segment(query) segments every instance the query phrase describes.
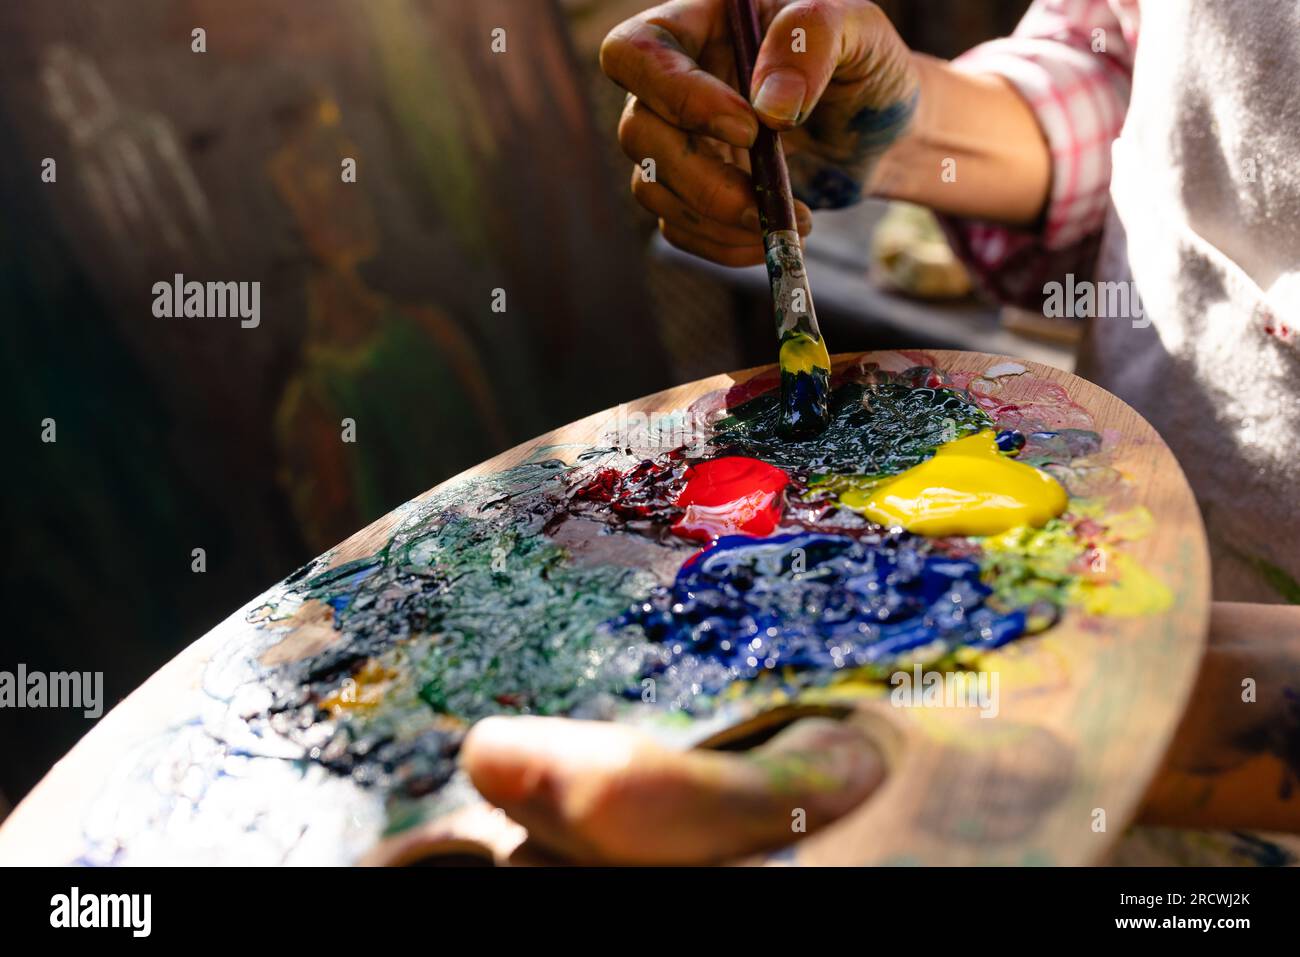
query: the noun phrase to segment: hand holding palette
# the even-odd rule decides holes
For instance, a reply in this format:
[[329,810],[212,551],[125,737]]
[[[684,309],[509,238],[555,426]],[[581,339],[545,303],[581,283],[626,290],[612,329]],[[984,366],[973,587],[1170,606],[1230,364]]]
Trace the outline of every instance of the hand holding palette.
[[[1080,863],[1097,859],[1134,809],[1182,710],[1205,636],[1208,576],[1203,534],[1186,481],[1158,436],[1112,396],[1065,373],[968,353],[883,353],[841,358],[828,382],[828,427],[797,440],[781,428],[779,376],[771,370],[698,382],[636,403],[636,410],[704,424],[668,448],[607,430],[613,414],[596,415],[510,452],[414,500],[274,587],[181,655],[101,723],[0,829],[2,861],[318,863],[394,857],[383,849],[463,847],[468,840],[505,859],[524,836],[490,812],[456,766],[458,746],[473,722],[489,715],[542,714],[632,723],[672,747],[718,746],[797,713],[836,713],[878,741],[892,764],[887,786],[855,811],[784,852],[809,863]],[[890,689],[917,673],[998,677],[996,718],[948,699],[900,708]],[[1106,833],[1089,827],[1098,806],[1111,816]]]

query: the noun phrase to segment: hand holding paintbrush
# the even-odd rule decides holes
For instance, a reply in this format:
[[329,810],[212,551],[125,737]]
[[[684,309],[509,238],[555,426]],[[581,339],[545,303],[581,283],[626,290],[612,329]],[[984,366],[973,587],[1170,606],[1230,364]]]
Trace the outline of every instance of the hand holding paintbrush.
[[[674,0],[626,20],[609,34],[601,49],[601,68],[630,93],[619,127],[619,144],[638,167],[631,184],[635,199],[658,218],[664,238],[679,248],[729,267],[768,262],[787,378],[790,431],[815,431],[825,390],[813,369],[827,369],[828,359],[817,328],[796,232],[808,232],[810,209],[850,206],[865,194],[878,163],[909,130],[918,100],[919,74],[912,55],[878,7],[865,0],[761,0],[769,22],[766,42],[753,3],[728,0]],[[656,160],[657,178],[639,175],[647,157]],[[734,161],[740,150],[749,151],[752,174]],[[792,200],[792,184],[808,205]],[[922,168],[909,160],[907,170]]]

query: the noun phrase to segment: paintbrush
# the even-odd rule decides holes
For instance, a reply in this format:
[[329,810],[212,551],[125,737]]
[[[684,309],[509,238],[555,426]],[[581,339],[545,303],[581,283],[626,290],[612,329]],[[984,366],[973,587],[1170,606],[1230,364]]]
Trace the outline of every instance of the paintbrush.
[[[819,331],[798,232],[791,184],[779,133],[760,123],[756,139],[749,151],[752,181],[755,189],[780,348],[782,426],[785,433],[796,439],[818,434],[829,421],[830,358]],[[728,0],[728,11],[741,93],[748,96],[762,36],[755,0]]]

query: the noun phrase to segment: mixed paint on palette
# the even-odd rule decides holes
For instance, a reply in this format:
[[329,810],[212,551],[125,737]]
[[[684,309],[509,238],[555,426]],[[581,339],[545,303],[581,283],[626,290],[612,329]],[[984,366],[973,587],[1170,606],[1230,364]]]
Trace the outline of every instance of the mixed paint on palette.
[[[194,716],[151,744],[110,786],[86,830],[86,863],[113,863],[184,855],[192,860],[354,861],[376,839],[461,807],[475,798],[455,766],[460,740],[473,721],[494,714],[563,715],[634,722],[686,743],[748,711],[810,695],[887,693],[890,673],[915,666],[977,667],[981,656],[1049,629],[1065,613],[1132,616],[1160,611],[1169,602],[1168,588],[1129,557],[1124,544],[1149,533],[1150,515],[1124,506],[1123,477],[1109,465],[1113,442],[1060,387],[1011,362],[979,372],[939,371],[926,354],[898,353],[839,369],[829,383],[830,424],[819,436],[796,441],[782,436],[778,381],[764,377],[701,399],[675,418],[620,420],[604,445],[555,451],[496,474],[460,479],[404,507],[374,554],[344,563],[327,554],[271,590],[247,616],[244,640],[214,650]],[[275,808],[244,806],[254,784],[261,795],[276,790]]]

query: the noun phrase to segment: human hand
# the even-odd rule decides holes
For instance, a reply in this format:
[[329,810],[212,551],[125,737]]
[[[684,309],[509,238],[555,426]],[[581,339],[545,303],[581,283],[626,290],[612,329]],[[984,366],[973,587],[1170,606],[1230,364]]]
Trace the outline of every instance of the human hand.
[[751,751],[671,750],[634,728],[614,723],[525,716],[486,718],[471,729],[461,749],[460,763],[482,796],[528,830],[530,843],[571,861],[613,864],[693,864],[722,862],[799,838],[798,822],[810,833],[854,808],[877,788],[885,776],[885,760],[873,743],[851,725],[820,717],[799,720]]
[[[811,229],[810,208],[841,208],[861,199],[878,158],[907,132],[916,108],[920,81],[910,53],[880,9],[866,0],[758,0],[765,35],[749,90],[739,94],[725,0],[674,0],[629,19],[611,31],[601,48],[601,68],[630,93],[619,127],[619,142],[635,164],[631,189],[639,202],[658,217],[664,238],[681,248],[727,266],[759,264],[765,257],[746,150],[752,144],[760,122],[782,132],[801,235]],[[653,179],[642,163],[654,159]]]

